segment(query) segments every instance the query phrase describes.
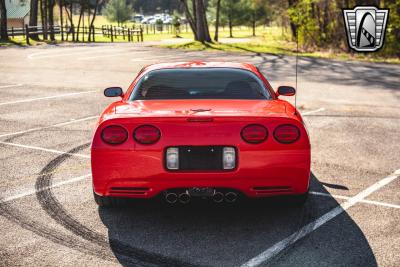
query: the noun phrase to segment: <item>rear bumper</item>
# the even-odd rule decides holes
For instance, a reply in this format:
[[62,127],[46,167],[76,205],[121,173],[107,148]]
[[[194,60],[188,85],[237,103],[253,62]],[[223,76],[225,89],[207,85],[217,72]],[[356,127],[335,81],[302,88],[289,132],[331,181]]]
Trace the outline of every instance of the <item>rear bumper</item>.
[[162,151],[148,151],[92,149],[92,165],[93,187],[96,194],[103,196],[113,196],[139,198],[151,198],[166,190],[181,188],[202,187],[224,188],[238,190],[248,197],[264,197],[277,195],[300,194],[307,192],[309,186],[310,168],[310,149],[298,150],[260,151],[255,150],[249,151],[239,151],[239,155],[237,168],[233,171],[223,172],[170,172],[164,168]]

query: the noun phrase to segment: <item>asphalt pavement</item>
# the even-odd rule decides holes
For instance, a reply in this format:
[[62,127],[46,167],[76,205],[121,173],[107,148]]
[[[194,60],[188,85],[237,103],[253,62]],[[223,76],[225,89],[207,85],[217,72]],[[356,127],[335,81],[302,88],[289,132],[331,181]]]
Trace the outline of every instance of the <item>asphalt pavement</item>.
[[[295,57],[262,54],[189,51],[164,49],[141,44],[113,44],[41,46],[29,48],[0,48],[0,266],[7,266],[121,266],[379,266],[400,266],[400,65],[332,60],[300,57],[297,104],[306,121],[312,144],[311,196],[303,208],[290,207],[275,200],[228,205],[195,203],[184,206],[171,207],[157,201],[132,203],[128,206],[114,209],[98,208],[92,197],[90,170],[90,142],[96,120],[101,111],[113,100],[103,97],[103,89],[110,86],[120,86],[126,89],[142,67],[152,63],[195,60],[248,62],[257,65],[274,87],[285,84],[295,85]],[[293,96],[285,98],[293,103]]]

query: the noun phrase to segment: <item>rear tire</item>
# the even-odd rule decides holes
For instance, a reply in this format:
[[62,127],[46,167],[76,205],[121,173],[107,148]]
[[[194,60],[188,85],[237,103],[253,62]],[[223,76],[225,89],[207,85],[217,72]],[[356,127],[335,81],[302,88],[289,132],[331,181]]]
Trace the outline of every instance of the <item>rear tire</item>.
[[308,190],[307,192],[303,194],[290,196],[290,200],[291,204],[295,206],[300,207],[304,206],[307,201],[309,193]]
[[115,207],[119,205],[119,199],[111,197],[102,196],[98,195],[94,192],[93,191],[94,199],[96,203],[99,207]]

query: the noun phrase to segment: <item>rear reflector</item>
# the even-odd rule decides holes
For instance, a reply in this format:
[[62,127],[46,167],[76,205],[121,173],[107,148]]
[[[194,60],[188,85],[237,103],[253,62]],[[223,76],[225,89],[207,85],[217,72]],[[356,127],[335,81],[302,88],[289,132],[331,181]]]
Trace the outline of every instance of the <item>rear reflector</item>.
[[290,144],[295,142],[299,139],[300,135],[300,131],[296,126],[287,124],[289,125],[281,125],[277,127],[274,131],[274,138],[279,142],[285,144]]
[[236,153],[234,148],[232,147],[224,147],[223,150],[223,169],[234,169],[236,166]]
[[101,137],[104,142],[110,144],[114,145],[121,144],[126,141],[128,137],[128,133],[126,129],[120,126],[115,125],[111,125],[106,127],[102,130]]
[[247,126],[242,129],[241,134],[243,140],[249,143],[253,144],[257,144],[261,143],[267,139],[268,135],[268,131],[264,126],[256,124],[252,124]]
[[179,168],[179,149],[175,147],[171,147],[167,149],[166,154],[166,165],[167,169],[174,170],[180,169]]
[[133,136],[136,141],[141,144],[153,144],[157,142],[160,138],[161,134],[159,129],[153,126],[149,125],[143,125],[136,128]]

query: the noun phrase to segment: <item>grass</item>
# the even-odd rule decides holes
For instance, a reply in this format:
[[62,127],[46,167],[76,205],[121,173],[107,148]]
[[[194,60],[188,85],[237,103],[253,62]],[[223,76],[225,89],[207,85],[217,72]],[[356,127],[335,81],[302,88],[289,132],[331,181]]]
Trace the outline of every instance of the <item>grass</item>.
[[[234,39],[230,39],[229,43],[224,42],[216,43],[211,43],[189,42],[182,44],[162,45],[160,46],[175,49],[182,49],[204,51],[248,52],[253,53],[263,53],[279,55],[296,55],[296,44],[290,40],[290,31],[281,27],[267,27],[259,26],[256,30],[257,37],[253,37],[251,28],[243,26],[238,26],[233,28],[233,35]],[[300,51],[299,56],[347,60],[356,60],[374,62],[383,62],[400,64],[400,58],[386,58],[373,53],[366,54],[360,53],[354,53],[352,54],[339,51],[320,50],[311,52]],[[169,39],[178,38],[172,33],[155,31],[143,25],[144,41],[159,41]],[[27,46],[24,36],[17,36],[19,37],[11,38],[9,42],[0,42],[0,47],[5,47],[14,45],[23,46]],[[94,24],[98,29],[103,25],[110,25],[117,26],[117,23],[110,22],[103,16],[97,16]],[[189,27],[182,26],[179,38],[193,39],[193,35]],[[31,40],[31,45],[40,45],[48,43],[61,43],[61,35],[56,35],[56,42],[44,41],[37,41]],[[221,26],[219,34],[220,39],[229,38],[229,29]],[[96,35],[95,40],[100,43],[105,43],[112,42],[110,38],[100,35]],[[125,40],[120,36],[114,39],[114,42],[127,42],[127,37]],[[79,16],[75,15],[73,19],[75,25],[78,25]],[[129,27],[139,25],[129,22],[123,25]],[[214,28],[210,26],[210,33],[214,35]],[[88,25],[87,17],[84,24]],[[135,37],[133,42],[137,42]],[[87,41],[87,35],[84,40]]]
[[[260,44],[255,42],[241,43],[203,43],[194,41],[183,44],[165,45],[161,46],[163,47],[175,49],[183,49],[201,51],[214,51],[237,52],[264,53],[278,55],[287,55],[292,56],[296,55],[296,51],[292,44],[282,42],[281,44],[277,43],[273,44]],[[316,51],[314,52],[299,52],[299,56],[345,60],[355,60],[371,62],[380,62],[400,64],[400,58],[391,58],[375,56],[371,56],[362,54],[336,53],[325,51]]]
[[[282,31],[282,29],[277,27],[267,27],[269,28],[258,27],[256,31],[257,37],[253,37],[250,29],[235,30],[233,36],[234,34],[235,39],[228,43],[224,42],[202,43],[193,41],[182,44],[162,45],[164,47],[174,49],[181,49],[203,51],[214,51],[237,52],[264,53],[278,55],[296,55],[296,43],[290,40],[290,36],[288,32]],[[310,52],[308,51],[301,51],[301,48],[298,56],[346,60],[354,60],[372,62],[380,62],[400,64],[400,58],[379,56],[374,53],[348,53],[339,51],[323,50]],[[220,39],[229,37],[229,34],[226,29],[225,31],[220,32]],[[247,38],[243,43],[240,38]]]

